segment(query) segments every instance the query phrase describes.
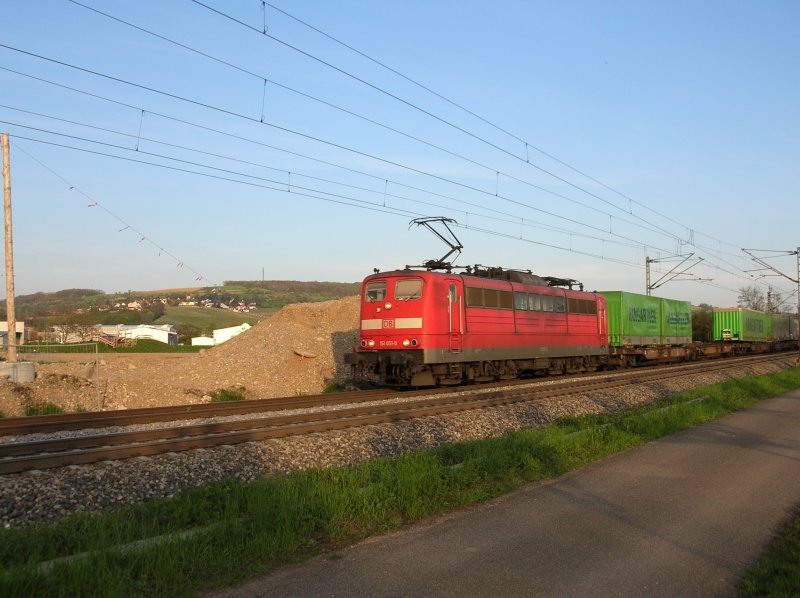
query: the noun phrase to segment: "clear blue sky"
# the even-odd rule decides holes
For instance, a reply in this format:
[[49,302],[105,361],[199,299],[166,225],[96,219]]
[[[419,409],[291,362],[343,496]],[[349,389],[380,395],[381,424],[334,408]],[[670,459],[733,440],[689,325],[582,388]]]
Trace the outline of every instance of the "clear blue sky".
[[[719,305],[734,305],[740,286],[771,283],[794,296],[797,287],[783,278],[752,279],[745,271],[757,268],[739,248],[794,250],[800,243],[800,77],[800,3],[793,1],[712,2],[310,1],[202,1],[150,1],[48,0],[44,2],[4,2],[0,63],[0,130],[11,133],[16,293],[84,287],[114,291],[188,287],[245,279],[275,279],[357,281],[376,267],[386,270],[442,256],[448,249],[424,230],[408,226],[412,217],[443,216],[455,219],[464,249],[458,264],[498,265],[582,280],[589,289],[645,290],[644,260],[692,252],[705,260],[689,272],[714,282],[669,282],[657,294]],[[769,262],[795,277],[795,256]],[[653,281],[676,262],[653,264]]]

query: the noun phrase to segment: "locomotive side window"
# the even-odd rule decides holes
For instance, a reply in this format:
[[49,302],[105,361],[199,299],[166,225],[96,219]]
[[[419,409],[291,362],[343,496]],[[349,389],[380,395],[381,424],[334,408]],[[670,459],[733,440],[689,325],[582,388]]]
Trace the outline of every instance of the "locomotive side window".
[[542,311],[549,312],[554,312],[554,297],[551,295],[542,295]]
[[566,302],[565,297],[561,296],[553,296],[554,302],[554,312],[559,313],[566,313]]
[[406,301],[414,299],[420,299],[422,295],[422,291],[423,283],[422,279],[409,279],[405,280],[398,280],[395,286],[395,290],[394,294],[396,300],[402,300]]
[[387,285],[386,281],[376,281],[367,283],[365,290],[365,295],[364,300],[367,302],[383,301],[386,297],[386,293]]
[[482,288],[466,286],[466,303],[467,307],[483,307],[483,290]]
[[574,314],[597,315],[596,304],[593,300],[570,298],[568,300],[568,312]]
[[521,292],[514,292],[514,305],[515,309],[520,310],[528,310],[528,294]]
[[537,294],[529,294],[528,299],[528,309],[534,311],[542,311],[541,299],[541,295]]
[[494,309],[508,309],[510,310],[514,308],[514,296],[512,292],[503,290],[465,286],[466,294],[466,303],[467,307],[482,307]]
[[484,289],[483,297],[484,299],[484,306],[490,308],[495,308],[499,307],[499,292],[495,289]]
[[502,309],[513,309],[513,295],[511,291],[498,291],[499,295],[499,302],[498,306]]

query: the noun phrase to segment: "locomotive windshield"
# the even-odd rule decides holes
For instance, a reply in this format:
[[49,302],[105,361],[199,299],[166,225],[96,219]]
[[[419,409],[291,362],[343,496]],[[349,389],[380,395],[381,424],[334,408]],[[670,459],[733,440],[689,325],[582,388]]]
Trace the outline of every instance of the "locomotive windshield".
[[376,281],[367,283],[365,290],[365,301],[368,302],[383,301],[386,297],[387,284],[386,281]]
[[397,280],[395,287],[395,299],[407,301],[414,299],[420,299],[422,295],[423,282],[422,279],[407,279],[403,280]]

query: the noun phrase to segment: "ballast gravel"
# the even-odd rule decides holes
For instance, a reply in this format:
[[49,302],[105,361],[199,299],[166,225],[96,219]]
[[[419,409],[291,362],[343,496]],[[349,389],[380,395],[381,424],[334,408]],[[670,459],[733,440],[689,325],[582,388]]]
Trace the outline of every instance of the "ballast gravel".
[[170,497],[185,489],[233,477],[248,482],[263,477],[305,469],[344,466],[379,457],[397,455],[410,451],[432,448],[445,444],[499,436],[511,431],[540,427],[562,417],[615,412],[630,407],[649,403],[678,392],[739,377],[774,373],[795,366],[795,355],[789,355],[785,359],[678,377],[666,381],[498,407],[309,435],[125,460],[0,476],[0,525],[7,527],[54,521],[80,511],[98,512],[111,510],[121,505]]

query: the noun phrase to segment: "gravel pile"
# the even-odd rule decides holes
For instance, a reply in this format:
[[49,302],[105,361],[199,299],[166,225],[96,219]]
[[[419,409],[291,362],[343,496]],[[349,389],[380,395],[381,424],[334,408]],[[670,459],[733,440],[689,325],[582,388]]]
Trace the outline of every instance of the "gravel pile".
[[123,504],[169,497],[184,489],[231,477],[251,481],[260,477],[314,467],[321,468],[353,464],[368,459],[439,446],[443,444],[496,436],[515,430],[539,427],[560,417],[611,412],[651,402],[677,392],[738,377],[772,373],[795,366],[793,354],[780,361],[697,374],[657,383],[548,400],[358,428],[300,437],[294,437],[143,458],[36,472],[0,476],[0,524],[8,527],[43,521],[53,521],[74,512],[108,510]]
[[[29,384],[13,384],[4,379],[0,383],[0,410],[7,416],[22,415],[24,405],[50,402],[67,410],[111,410],[209,402],[211,393],[223,389],[243,389],[248,399],[320,393],[327,384],[345,381],[351,369],[343,363],[343,355],[358,343],[359,298],[354,296],[336,301],[290,305],[225,343],[196,354],[100,354],[98,369],[94,355],[46,356],[37,365],[37,380]],[[69,358],[67,362],[52,362]]]

